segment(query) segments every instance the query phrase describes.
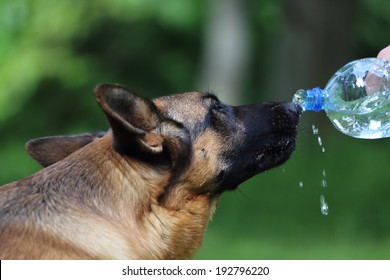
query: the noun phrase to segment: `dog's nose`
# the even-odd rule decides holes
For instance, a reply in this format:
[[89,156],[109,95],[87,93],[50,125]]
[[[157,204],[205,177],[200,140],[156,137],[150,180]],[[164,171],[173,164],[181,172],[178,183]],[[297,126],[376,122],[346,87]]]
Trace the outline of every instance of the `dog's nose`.
[[303,111],[303,110],[301,106],[291,102],[264,102],[260,104],[266,108],[269,108],[269,110],[278,114],[286,114],[292,117],[294,117],[299,118]]
[[301,106],[294,103],[285,103],[286,109],[293,114],[299,117],[302,113],[303,111]]

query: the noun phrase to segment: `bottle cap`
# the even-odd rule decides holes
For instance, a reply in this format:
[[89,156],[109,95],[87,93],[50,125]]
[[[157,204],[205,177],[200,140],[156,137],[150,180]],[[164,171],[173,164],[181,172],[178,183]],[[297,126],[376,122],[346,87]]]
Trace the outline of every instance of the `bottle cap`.
[[306,110],[312,110],[316,112],[319,112],[322,108],[322,100],[323,92],[321,88],[317,87],[315,88],[306,90],[306,102],[307,100],[306,106]]

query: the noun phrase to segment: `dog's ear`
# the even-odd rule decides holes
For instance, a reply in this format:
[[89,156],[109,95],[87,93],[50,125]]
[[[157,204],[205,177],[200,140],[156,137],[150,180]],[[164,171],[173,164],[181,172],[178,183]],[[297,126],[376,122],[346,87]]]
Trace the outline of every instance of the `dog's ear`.
[[31,140],[27,142],[25,146],[26,150],[30,156],[44,167],[51,165],[63,159],[71,154],[77,150],[85,146],[90,143],[96,139],[104,136],[106,134],[103,132],[98,132],[94,133],[88,133],[76,135],[66,136],[59,136],[45,137]]
[[[189,143],[186,131],[181,125],[173,121],[165,119],[159,112],[154,103],[147,99],[138,96],[122,86],[103,84],[96,87],[94,93],[96,100],[105,113],[107,117],[113,132],[113,140],[114,148],[121,153],[129,153],[147,155],[162,155],[164,152],[169,153],[169,157],[176,157],[185,146]],[[175,145],[176,149],[169,149]]]

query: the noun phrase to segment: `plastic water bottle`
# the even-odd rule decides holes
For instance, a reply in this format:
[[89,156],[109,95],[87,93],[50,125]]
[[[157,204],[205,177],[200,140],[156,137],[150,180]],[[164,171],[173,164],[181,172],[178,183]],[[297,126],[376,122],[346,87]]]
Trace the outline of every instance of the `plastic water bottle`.
[[356,138],[371,139],[390,137],[390,61],[379,58],[366,58],[354,61],[347,64],[337,71],[329,81],[324,89],[316,88],[305,90],[298,90],[293,97],[293,102],[301,106],[304,111],[309,110],[316,111],[325,110],[329,118],[335,127],[343,133]]

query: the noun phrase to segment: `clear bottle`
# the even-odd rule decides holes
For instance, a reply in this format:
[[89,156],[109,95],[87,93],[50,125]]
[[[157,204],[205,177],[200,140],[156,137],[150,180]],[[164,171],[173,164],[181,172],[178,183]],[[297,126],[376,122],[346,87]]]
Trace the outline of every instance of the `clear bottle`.
[[316,88],[305,90],[298,90],[293,97],[293,103],[300,105],[304,111],[309,110],[317,111],[325,110],[329,118],[335,127],[343,133],[356,138],[371,139],[390,137],[390,61],[379,58],[366,58],[354,61],[347,64],[337,71],[329,81],[324,89]]

